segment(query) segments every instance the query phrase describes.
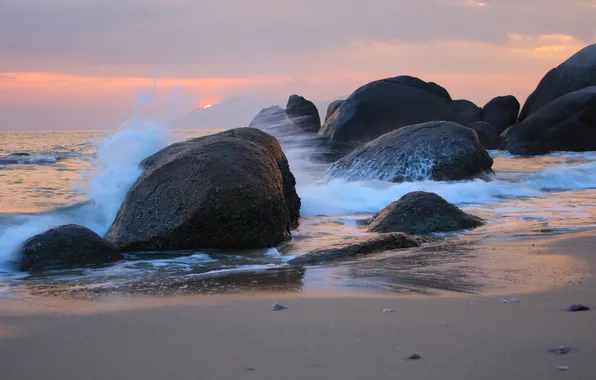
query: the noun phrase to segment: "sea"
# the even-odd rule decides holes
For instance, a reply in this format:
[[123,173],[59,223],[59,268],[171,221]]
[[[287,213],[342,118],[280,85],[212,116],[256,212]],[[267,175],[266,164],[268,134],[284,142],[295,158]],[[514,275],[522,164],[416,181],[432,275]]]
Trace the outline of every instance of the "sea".
[[[22,293],[96,297],[112,294],[155,295],[275,290],[303,292],[323,288],[346,291],[403,292],[429,293],[438,290],[475,293],[482,286],[472,274],[477,268],[465,248],[475,244],[499,244],[515,240],[574,233],[595,228],[596,221],[596,152],[577,153],[563,152],[529,158],[517,157],[501,151],[491,151],[496,177],[491,181],[474,180],[446,182],[426,181],[397,183],[374,181],[349,182],[326,179],[328,166],[311,160],[312,149],[307,138],[294,135],[278,135],[297,181],[297,191],[302,201],[300,227],[294,231],[292,241],[275,248],[240,252],[207,250],[176,252],[127,254],[125,261],[97,267],[45,272],[41,274],[19,273],[14,268],[17,247],[25,240],[52,227],[71,223],[83,225],[102,235],[107,232],[128,190],[141,174],[139,164],[143,159],[176,141],[218,132],[214,129],[171,130],[164,124],[147,119],[132,119],[110,131],[0,131],[0,298]],[[361,222],[406,193],[417,190],[435,192],[464,210],[487,220],[487,225],[473,230],[433,235],[437,249],[390,252],[323,267],[299,269],[289,267],[286,262],[293,257],[332,243],[367,234]]]

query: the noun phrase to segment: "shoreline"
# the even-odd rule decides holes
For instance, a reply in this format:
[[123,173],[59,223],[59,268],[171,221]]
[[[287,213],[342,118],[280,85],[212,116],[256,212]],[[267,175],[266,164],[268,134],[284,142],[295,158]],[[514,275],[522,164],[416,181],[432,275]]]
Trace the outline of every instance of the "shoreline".
[[[519,280],[512,280],[509,287],[477,294],[446,292],[431,295],[352,292],[274,292],[153,297],[149,296],[105,297],[89,302],[61,297],[33,296],[15,300],[0,300],[0,364],[7,379],[31,379],[41,374],[50,379],[260,379],[392,379],[396,378],[419,379],[557,379],[565,375],[578,380],[593,378],[592,358],[596,355],[596,335],[592,333],[595,310],[570,314],[562,310],[577,302],[596,308],[596,279],[594,275],[596,238],[594,230],[572,236],[552,236],[539,242],[523,241],[528,253],[518,248],[518,255],[548,260],[527,270],[538,271],[558,263],[574,263],[560,272],[547,273],[541,287],[525,288]],[[572,351],[566,355],[552,355],[548,349],[566,345]],[[495,264],[488,255],[480,259],[497,268],[514,252],[510,252]],[[583,273],[576,273],[571,284],[566,277],[548,277],[570,273],[575,268],[583,268]],[[271,305],[277,301],[288,310],[270,311]],[[520,303],[504,304],[500,300],[517,296]],[[421,355],[421,360],[405,360],[412,354]],[[567,367],[566,375],[559,367]]]

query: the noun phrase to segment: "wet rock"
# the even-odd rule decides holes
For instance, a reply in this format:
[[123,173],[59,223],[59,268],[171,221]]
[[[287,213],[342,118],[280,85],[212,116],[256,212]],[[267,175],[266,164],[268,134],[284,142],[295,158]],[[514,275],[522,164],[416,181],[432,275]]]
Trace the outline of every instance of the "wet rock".
[[419,243],[413,238],[401,233],[389,233],[370,236],[359,237],[317,249],[295,258],[288,262],[292,265],[313,265],[326,263],[334,261],[353,258],[362,255],[366,255],[391,250],[406,248],[418,247]]
[[557,151],[573,151],[580,152],[596,150],[596,85],[558,97],[519,123],[510,127],[505,133],[505,139],[504,148],[513,154],[528,156],[546,154]]
[[52,269],[73,268],[112,262],[123,259],[117,248],[94,232],[84,227],[70,224],[56,227],[32,237],[21,244],[18,250],[20,254],[18,268],[22,271],[40,271]]
[[10,156],[14,156],[25,157],[32,156],[28,153],[22,152],[16,152],[18,153],[14,153],[10,154]]
[[310,101],[301,96],[295,95],[291,95],[288,100],[285,112],[288,118],[293,125],[300,130],[306,132],[318,133],[321,126],[320,116],[316,106]]
[[327,121],[332,114],[339,108],[344,101],[342,100],[336,100],[332,102],[328,105],[328,106],[325,118],[325,121]]
[[291,125],[290,121],[287,117],[284,109],[278,106],[272,106],[267,108],[262,109],[252,120],[249,125],[250,128],[255,128],[260,129],[265,131],[290,130],[292,126]]
[[575,304],[571,306],[566,310],[569,312],[588,311],[590,310],[590,308],[584,305],[580,304]]
[[413,354],[411,355],[406,359],[409,360],[420,360],[421,358],[421,356],[417,354]]
[[524,105],[519,117],[519,122],[524,121],[550,102],[560,97],[565,95],[587,87],[596,86],[596,44],[592,44],[584,48],[557,67],[549,71],[540,82],[535,90],[528,98]]
[[511,95],[503,96],[496,97],[489,101],[483,108],[483,120],[491,125],[494,129],[497,135],[499,135],[509,127],[517,122],[518,115],[520,110],[520,103],[515,97]]
[[468,128],[473,129],[477,133],[480,143],[488,150],[492,150],[499,149],[502,143],[502,141],[500,137],[495,130],[492,125],[486,122],[482,121],[478,121],[472,123],[468,125]]
[[378,180],[393,182],[416,181],[429,179],[436,180],[459,180],[475,178],[486,178],[493,174],[492,169],[493,160],[478,139],[478,135],[470,129],[456,123],[441,121],[434,121],[426,123],[408,126],[386,134],[370,142],[333,164],[328,171],[329,178],[341,178],[349,181]]
[[512,298],[502,300],[501,303],[506,304],[515,304],[520,302],[516,297],[512,297]]
[[270,247],[291,239],[290,229],[298,225],[300,200],[295,190],[295,179],[291,172],[286,158],[277,140],[273,137],[259,130],[251,128],[238,128],[173,144],[146,159],[142,164],[145,171],[129,191],[107,235],[109,240],[125,251],[156,251],[213,248],[241,249]]
[[430,192],[417,191],[408,193],[379,212],[369,221],[368,230],[372,232],[386,233],[391,232],[400,232],[416,234],[426,234],[434,232],[444,232],[471,229],[485,224],[482,219],[464,212],[438,195]]
[[482,117],[483,110],[475,104],[468,100],[462,99],[460,100],[455,100],[453,103],[453,107],[455,108],[455,112],[459,115],[458,121],[464,125],[467,125],[474,122],[482,121],[483,115]]
[[466,119],[461,116],[447,90],[435,83],[429,82],[410,76],[400,76],[371,82],[361,87],[351,94],[325,122],[321,129],[320,134],[328,137],[331,142],[351,143],[359,145],[375,139],[380,136],[406,126],[437,120],[444,120],[465,123]]
[[274,303],[271,308],[272,311],[277,311],[284,310],[288,309],[288,308],[278,303]]

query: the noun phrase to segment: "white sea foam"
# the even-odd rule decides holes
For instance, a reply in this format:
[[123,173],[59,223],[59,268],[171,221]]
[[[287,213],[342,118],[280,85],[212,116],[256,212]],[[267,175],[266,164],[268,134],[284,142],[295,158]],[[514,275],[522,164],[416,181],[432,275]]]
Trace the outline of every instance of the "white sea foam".
[[139,164],[143,159],[168,145],[174,141],[175,137],[164,124],[160,124],[148,118],[132,117],[121,125],[115,133],[107,134],[103,140],[98,142],[96,159],[93,163],[95,169],[84,174],[82,180],[87,181],[84,186],[79,185],[79,190],[85,194],[90,202],[80,207],[37,215],[28,216],[19,224],[0,230],[0,266],[6,266],[18,245],[28,238],[56,226],[72,223],[82,225],[91,229],[100,235],[105,234],[113,221],[122,202],[128,190],[138,178],[142,171]]

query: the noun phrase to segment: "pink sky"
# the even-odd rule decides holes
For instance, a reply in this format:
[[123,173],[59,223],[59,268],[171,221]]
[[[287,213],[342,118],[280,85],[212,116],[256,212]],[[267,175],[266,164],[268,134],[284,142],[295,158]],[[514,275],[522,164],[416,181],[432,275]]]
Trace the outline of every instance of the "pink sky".
[[380,78],[405,74],[436,82],[447,88],[454,98],[467,98],[481,105],[494,96],[512,93],[524,100],[546,72],[586,45],[596,42],[596,0],[373,0],[367,1],[345,0],[226,0],[20,0],[0,3],[0,129],[96,129],[113,127],[134,105],[139,89],[151,87],[155,74],[159,94],[169,94],[178,86],[191,100],[192,108],[237,96],[280,100],[295,92],[314,100],[324,100],[347,95],[364,83]]

